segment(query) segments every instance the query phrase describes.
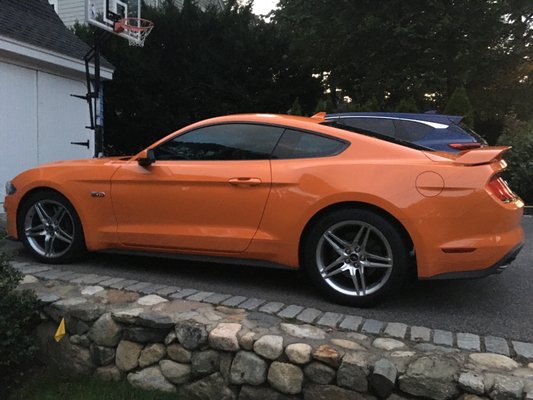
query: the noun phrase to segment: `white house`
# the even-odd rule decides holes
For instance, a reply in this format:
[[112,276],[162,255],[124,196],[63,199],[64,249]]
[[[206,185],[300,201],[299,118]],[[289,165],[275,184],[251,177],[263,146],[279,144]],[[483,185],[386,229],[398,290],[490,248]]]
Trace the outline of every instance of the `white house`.
[[[83,57],[89,49],[85,43],[68,30],[46,0],[0,0],[0,203],[3,202],[5,182],[24,170],[49,161],[92,157],[94,152],[94,131],[85,128],[89,125],[89,111],[87,102],[71,96],[71,94],[83,95],[87,92]],[[102,79],[112,79],[113,68],[106,62],[101,71]],[[88,147],[71,143],[88,141]]]
[[[65,24],[65,25],[69,27],[73,26],[76,22],[83,23],[85,22],[85,9],[87,1],[85,0],[49,0],[50,4],[52,4],[58,14]],[[204,9],[211,5],[213,5],[222,9],[223,7],[223,0],[196,0],[196,2],[200,7]],[[151,6],[158,6],[162,4],[163,0],[145,0],[144,3]],[[183,0],[174,0],[179,7],[183,4]],[[101,10],[99,6],[97,10]]]

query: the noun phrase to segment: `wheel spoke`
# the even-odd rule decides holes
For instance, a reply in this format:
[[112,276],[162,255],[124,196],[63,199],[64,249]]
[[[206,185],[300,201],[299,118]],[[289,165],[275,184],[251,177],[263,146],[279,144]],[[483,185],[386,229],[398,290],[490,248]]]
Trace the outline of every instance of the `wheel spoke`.
[[34,237],[45,236],[46,234],[46,232],[44,224],[40,224],[40,225],[33,227],[27,228],[25,231],[26,236],[30,237]]
[[62,207],[58,207],[58,208],[54,214],[53,218],[52,216],[52,221],[59,225],[66,214],[66,209]]
[[335,235],[330,231],[328,231],[323,234],[323,238],[327,241],[340,256],[346,256],[347,254],[345,250],[345,249],[350,247],[350,245],[345,241]]
[[40,220],[43,224],[45,224],[49,223],[51,219],[45,210],[43,206],[42,202],[37,202],[34,206],[34,208],[36,211]]
[[388,268],[392,268],[392,264],[391,262],[387,263],[380,263],[367,261],[363,263],[365,267],[376,268],[383,268],[387,269]]
[[377,255],[366,252],[363,254],[365,255],[367,259],[372,260],[379,261],[383,261],[389,263],[391,262],[391,258]]
[[360,247],[361,247],[361,251],[365,251],[367,244],[370,233],[370,229],[367,228],[364,236],[363,241]]
[[343,265],[336,269],[324,275],[323,276],[324,279],[328,279],[333,276],[337,275],[343,272],[348,268],[346,264],[343,263]]
[[55,237],[60,240],[68,244],[71,244],[73,240],[73,237],[64,230],[62,228],[58,228],[58,229],[55,234]]
[[358,269],[358,270],[361,282],[362,290],[362,295],[366,295],[366,283],[364,271],[364,267],[362,265],[360,269]]
[[359,230],[354,239],[352,243],[353,248],[354,247],[358,246],[361,239],[361,237],[365,230],[365,228],[368,230],[364,225],[362,225]]
[[360,295],[360,287],[357,278],[357,271],[355,268],[351,268],[350,271],[350,275],[355,289],[358,296]]
[[45,246],[44,250],[45,252],[45,256],[49,256],[48,257],[53,255],[53,246],[55,239],[55,237],[50,235],[47,235],[45,239]]
[[327,272],[334,267],[341,263],[345,264],[344,263],[345,256],[341,256],[327,266],[322,270],[322,273],[326,273]]

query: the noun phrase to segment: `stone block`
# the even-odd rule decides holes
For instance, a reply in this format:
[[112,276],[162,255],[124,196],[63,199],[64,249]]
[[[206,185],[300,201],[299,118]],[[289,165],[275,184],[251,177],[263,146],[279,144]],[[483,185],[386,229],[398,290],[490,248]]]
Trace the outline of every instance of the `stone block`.
[[412,326],[411,329],[410,335],[410,339],[411,341],[420,342],[428,342],[430,341],[431,331],[429,328],[418,326]]
[[263,312],[270,314],[275,314],[282,309],[285,305],[284,303],[278,302],[268,302],[260,307],[258,311]]
[[281,392],[287,394],[296,394],[300,393],[302,389],[303,379],[304,376],[302,370],[298,367],[292,364],[275,361],[270,365],[268,372],[267,380],[272,387]]
[[177,337],[179,341],[183,347],[189,350],[194,350],[207,342],[208,336],[205,326],[195,321],[188,320],[186,321],[181,321],[177,323],[175,329]]
[[383,334],[395,338],[404,339],[407,331],[407,325],[402,323],[388,323],[385,328]]
[[153,343],[144,347],[144,348],[141,352],[139,359],[139,367],[144,368],[148,366],[159,362],[166,354],[166,349],[164,345],[159,343]]
[[167,350],[167,356],[174,361],[181,363],[191,363],[192,353],[179,344],[173,343],[168,346],[166,350]]
[[98,345],[102,346],[111,347],[115,347],[121,339],[122,333],[122,327],[114,321],[110,313],[105,313],[96,320],[92,326],[89,331],[88,336],[92,341]]
[[512,341],[512,344],[515,351],[518,357],[523,360],[533,360],[533,343],[522,342],[518,341]]
[[138,360],[141,353],[143,347],[141,344],[125,340],[121,340],[118,345],[116,350],[116,354],[115,363],[119,369],[126,372],[135,369],[138,365]]
[[475,351],[480,351],[480,337],[477,335],[469,333],[457,333],[456,338],[457,336],[457,346],[461,349]]
[[171,393],[176,392],[176,387],[167,380],[162,373],[159,366],[154,366],[139,371],[137,372],[128,374],[127,379],[131,385],[147,391],[160,391],[167,392]]
[[371,319],[367,319],[364,323],[361,329],[361,332],[365,333],[378,334],[380,333],[384,326],[384,322],[376,320]]
[[249,311],[255,310],[260,306],[265,303],[265,300],[256,298],[248,298],[247,300],[239,304],[239,308],[242,308]]
[[484,338],[485,348],[488,353],[493,353],[500,354],[506,356],[510,356],[510,352],[509,347],[507,342],[504,338],[492,336],[487,336]]
[[322,315],[317,322],[317,325],[326,326],[332,328],[336,328],[338,324],[343,317],[344,315],[339,313],[327,312]]
[[299,314],[296,317],[297,320],[306,323],[313,323],[321,314],[322,316],[322,311],[312,308],[306,308]]
[[191,378],[191,366],[188,364],[183,364],[177,363],[173,361],[167,360],[160,360],[159,364],[162,374],[171,382],[175,384],[180,385],[189,382]]
[[284,309],[278,312],[277,315],[281,318],[294,318],[303,310],[303,306],[293,305],[289,305]]
[[331,383],[335,379],[336,371],[332,368],[322,363],[318,362],[312,362],[304,367],[304,374],[307,379],[314,383],[326,385]]
[[191,359],[191,372],[194,377],[209,375],[215,372],[219,371],[219,366],[220,358],[219,353],[215,350],[210,349],[203,351],[197,352],[193,352]]
[[309,344],[303,343],[295,343],[293,344],[289,344],[285,349],[285,353],[290,361],[293,363],[302,365],[310,362],[311,358],[311,354],[312,348]]
[[217,372],[193,383],[180,387],[178,394],[180,399],[189,400],[187,399],[218,400],[235,400],[237,395],[228,387],[220,373]]
[[370,385],[374,391],[380,399],[385,399],[389,397],[394,389],[398,372],[396,367],[392,362],[385,358],[379,360],[375,363],[373,372],[370,378]]
[[267,359],[271,360],[275,360],[280,357],[283,352],[283,337],[276,335],[265,335],[260,338],[254,343],[253,348],[255,353]]
[[254,353],[246,351],[239,351],[235,356],[230,369],[229,381],[234,384],[242,384],[259,385],[265,382],[267,375],[267,371],[268,365],[266,361]]
[[458,391],[455,380],[460,368],[458,362],[453,358],[449,356],[444,356],[436,355],[434,356],[426,356],[419,358],[409,365],[406,373],[399,378],[399,387],[404,392],[414,396],[426,397],[435,400],[445,400],[454,398],[458,395]]
[[367,392],[368,388],[368,382],[367,378],[369,373],[369,369],[368,360],[369,354],[365,352],[352,352],[346,354],[343,358],[340,366],[337,372],[337,384],[341,387],[361,392]]
[[437,330],[434,330],[433,342],[437,345],[453,346],[453,333],[449,331],[436,329]]
[[209,344],[214,348],[219,350],[228,351],[235,351],[239,350],[239,344],[237,336],[238,332],[241,330],[242,326],[237,323],[219,323],[209,334]]

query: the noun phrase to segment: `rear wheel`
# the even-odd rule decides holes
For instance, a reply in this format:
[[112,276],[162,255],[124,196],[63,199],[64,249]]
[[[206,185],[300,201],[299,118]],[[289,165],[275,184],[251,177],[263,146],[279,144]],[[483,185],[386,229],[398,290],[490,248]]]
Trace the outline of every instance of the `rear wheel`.
[[408,248],[401,235],[393,225],[384,217],[371,211],[359,209],[341,209],[326,215],[312,227],[307,237],[303,254],[303,267],[316,287],[329,298],[336,302],[353,306],[369,306],[376,303],[389,293],[402,285],[407,269],[409,258]]
[[19,236],[26,247],[36,258],[45,263],[62,263],[69,262],[81,255],[85,251],[83,231],[78,215],[68,200],[58,193],[51,191],[41,191],[31,195],[22,203],[17,221]]

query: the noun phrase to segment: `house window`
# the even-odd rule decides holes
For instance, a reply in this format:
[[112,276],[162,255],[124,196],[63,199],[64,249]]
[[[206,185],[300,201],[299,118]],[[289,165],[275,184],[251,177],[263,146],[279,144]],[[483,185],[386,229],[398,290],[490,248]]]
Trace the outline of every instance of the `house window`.
[[58,13],[59,9],[58,11],[58,1],[60,0],[48,0],[49,4],[53,6],[55,12]]

